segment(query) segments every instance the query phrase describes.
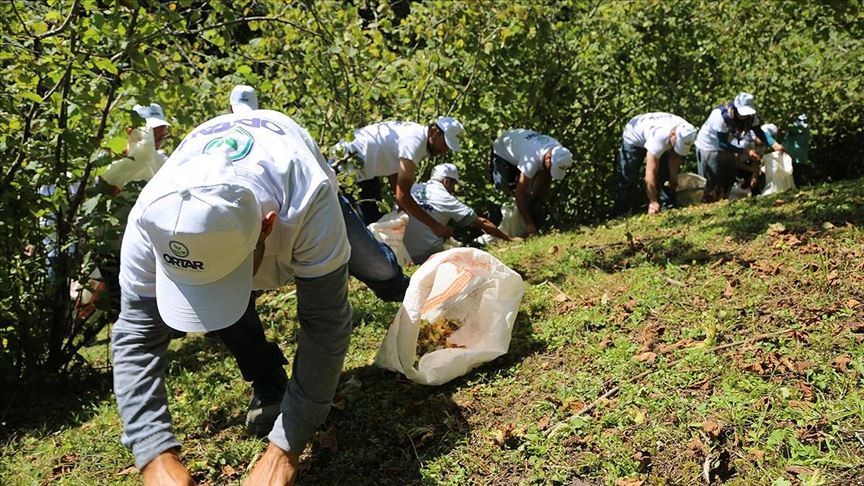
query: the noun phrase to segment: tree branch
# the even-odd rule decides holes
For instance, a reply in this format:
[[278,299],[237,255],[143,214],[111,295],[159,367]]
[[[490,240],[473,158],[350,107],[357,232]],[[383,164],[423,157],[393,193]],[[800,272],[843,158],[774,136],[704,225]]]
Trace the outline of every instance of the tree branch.
[[35,37],[39,39],[43,39],[54,36],[59,34],[69,26],[74,16],[77,11],[79,6],[79,0],[74,0],[73,4],[70,8],[69,12],[61,25],[51,30]]

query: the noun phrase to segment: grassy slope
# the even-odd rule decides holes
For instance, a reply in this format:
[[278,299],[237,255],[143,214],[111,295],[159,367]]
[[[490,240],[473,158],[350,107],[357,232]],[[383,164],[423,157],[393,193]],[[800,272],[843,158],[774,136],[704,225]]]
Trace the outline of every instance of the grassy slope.
[[[510,354],[444,387],[420,387],[371,364],[397,305],[378,302],[365,288],[352,283],[356,330],[334,410],[304,461],[303,484],[574,484],[578,478],[609,484],[627,478],[653,484],[697,484],[707,464],[712,480],[738,484],[815,484],[835,480],[845,484],[864,475],[864,320],[864,238],[859,227],[864,221],[860,180],[783,195],[782,205],[771,198],[692,208],[539,238],[492,250],[499,258],[524,275],[528,287],[516,323]],[[130,456],[118,442],[120,426],[106,379],[97,379],[22,396],[3,418],[7,437],[0,466],[3,484],[137,484]],[[239,481],[264,443],[246,438],[241,424],[249,391],[220,344],[197,336],[175,341],[169,382],[172,411],[187,463],[201,482],[230,485]],[[268,294],[258,302],[272,334],[290,356],[294,333],[292,295]],[[619,389],[580,417],[574,414],[617,385]],[[105,346],[91,352],[104,362]],[[789,329],[795,332],[756,337]]]

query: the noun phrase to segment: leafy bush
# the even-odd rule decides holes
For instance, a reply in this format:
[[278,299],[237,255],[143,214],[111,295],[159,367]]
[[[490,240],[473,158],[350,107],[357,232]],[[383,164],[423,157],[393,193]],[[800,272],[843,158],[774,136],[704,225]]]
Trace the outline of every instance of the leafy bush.
[[[744,89],[755,93],[762,117],[783,127],[803,111],[814,126],[811,157],[824,178],[862,175],[862,63],[864,56],[861,2],[760,2],[753,0],[701,0],[613,2],[578,0],[536,2],[452,1],[398,2],[359,0],[353,2],[201,1],[183,0],[165,3],[128,0],[122,2],[13,0],[0,6],[4,25],[0,63],[6,88],[0,103],[0,179],[0,232],[8,236],[0,244],[0,372],[4,381],[66,366],[82,345],[95,336],[116,311],[116,300],[101,301],[102,310],[83,321],[69,300],[70,282],[83,281],[92,269],[116,259],[116,241],[124,223],[116,218],[121,203],[94,188],[94,177],[124,149],[124,128],[137,123],[129,110],[134,103],[160,102],[166,110],[176,140],[196,124],[227,109],[227,95],[235,82],[256,85],[262,105],[286,112],[311,131],[325,150],[357,127],[384,119],[408,119],[425,122],[442,113],[458,117],[466,126],[465,150],[453,158],[463,168],[463,197],[478,209],[486,209],[497,199],[488,180],[488,153],[499,130],[526,126],[554,136],[572,149],[579,164],[550,196],[553,220],[562,227],[603,219],[610,205],[617,147],[623,125],[633,114],[655,110],[672,111],[700,126],[712,108]],[[25,244],[48,241],[35,258],[21,254]],[[44,255],[56,252],[49,265]]]

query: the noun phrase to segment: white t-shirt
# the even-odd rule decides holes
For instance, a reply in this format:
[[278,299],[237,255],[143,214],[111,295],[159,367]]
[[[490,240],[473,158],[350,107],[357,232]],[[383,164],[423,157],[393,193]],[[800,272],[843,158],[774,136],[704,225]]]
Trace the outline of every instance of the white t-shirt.
[[137,128],[130,133],[127,151],[127,157],[113,162],[107,167],[101,175],[102,179],[111,185],[122,188],[128,183],[134,181],[149,181],[169,158],[163,150],[156,150],[155,146],[153,130],[149,128]]
[[655,157],[659,158],[672,147],[670,140],[670,132],[677,126],[688,123],[682,118],[669,113],[656,112],[638,115],[630,120],[623,131],[623,141],[627,144],[642,148]]
[[355,172],[356,180],[361,181],[368,180],[376,177],[387,176],[398,173],[400,165],[400,159],[404,158],[414,162],[415,166],[428,156],[427,141],[427,127],[417,123],[411,122],[392,121],[373,124],[354,131],[354,140],[345,144],[345,149],[350,153],[358,156],[364,162],[362,167],[351,167]]
[[562,145],[553,138],[531,130],[523,129],[512,129],[505,132],[497,138],[493,145],[493,152],[497,155],[518,168],[527,178],[534,178],[543,167],[543,161],[545,154],[555,147]]
[[[431,180],[425,183],[413,184],[411,191],[412,196],[418,204],[424,210],[436,221],[444,225],[452,222],[457,227],[469,226],[476,221],[477,215],[473,210],[447,191],[442,182]],[[429,256],[443,249],[443,239],[435,234],[432,229],[418,219],[410,217],[406,226],[403,243],[416,264],[426,260]]]
[[[239,180],[255,194],[263,215],[270,211],[276,212],[277,218],[274,228],[266,240],[263,262],[253,279],[253,289],[279,288],[289,282],[293,276],[312,278],[328,274],[347,262],[350,256],[350,248],[337,196],[335,175],[329,167],[308,132],[285,115],[271,110],[256,110],[219,116],[200,125],[187,135],[166,163],[166,167],[182,164],[204,153],[220,142],[234,148],[229,154]],[[160,191],[155,190],[166,170],[157,173],[143,190],[129,216],[121,251],[120,286],[128,294],[140,297],[155,297],[156,255],[138,220],[142,211]]]

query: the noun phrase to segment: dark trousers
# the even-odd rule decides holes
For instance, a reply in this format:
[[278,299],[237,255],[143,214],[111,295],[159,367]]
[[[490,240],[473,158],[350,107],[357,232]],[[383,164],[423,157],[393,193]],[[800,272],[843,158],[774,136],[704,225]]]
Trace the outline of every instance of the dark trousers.
[[[640,181],[641,169],[647,155],[646,149],[622,143],[619,150],[619,171],[614,199],[613,216],[623,216],[630,211],[630,200],[633,189]],[[678,206],[675,191],[665,185],[670,180],[669,157],[669,150],[660,157],[660,165],[656,183],[657,183],[659,202],[664,209]]]
[[253,293],[246,311],[236,323],[228,327],[212,333],[219,337],[235,358],[244,380],[256,383],[281,384],[287,381],[287,376],[283,367],[288,362],[276,343],[267,341],[262,324],[255,308],[255,293]]
[[383,215],[377,203],[383,199],[382,192],[382,183],[381,179],[376,177],[368,180],[357,182],[360,200],[355,203],[357,210],[366,226],[380,220]]

